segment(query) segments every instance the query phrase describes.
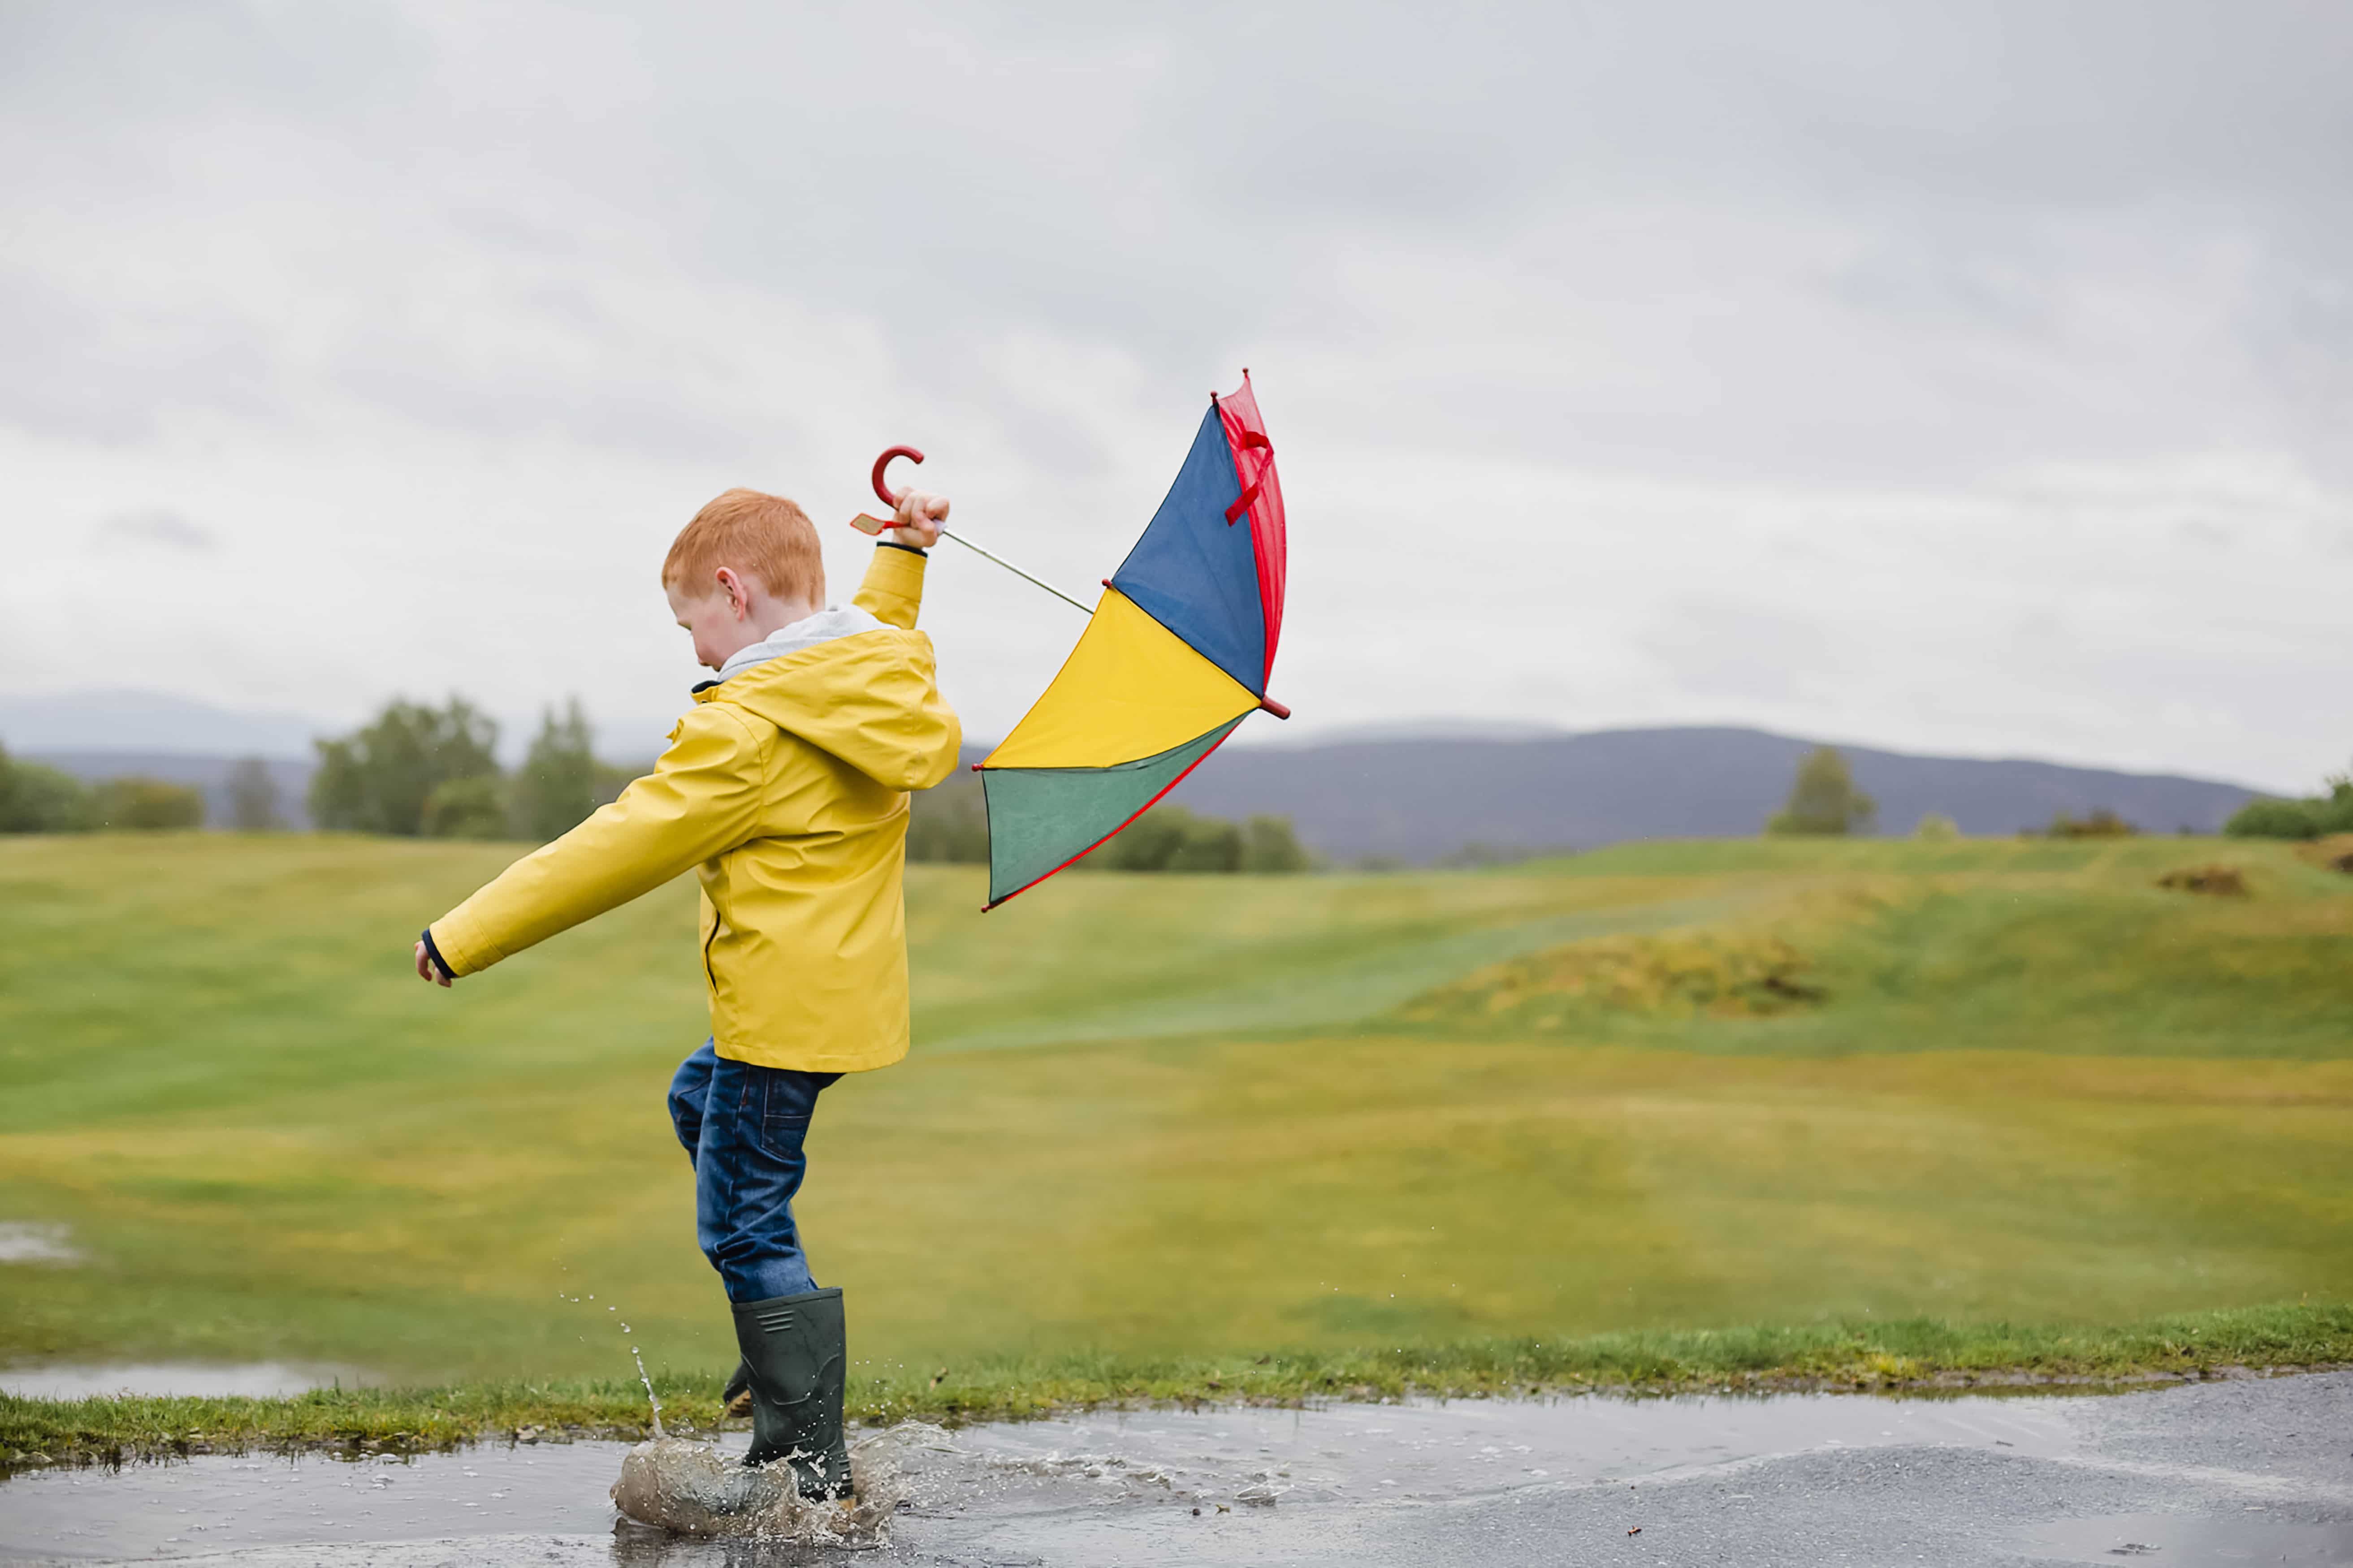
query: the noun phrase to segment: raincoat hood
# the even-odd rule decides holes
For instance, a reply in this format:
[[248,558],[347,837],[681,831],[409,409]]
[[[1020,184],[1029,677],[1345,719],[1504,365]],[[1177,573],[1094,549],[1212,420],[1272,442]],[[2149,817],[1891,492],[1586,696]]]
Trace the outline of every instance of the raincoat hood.
[[[839,622],[846,631],[748,667],[695,693],[698,703],[724,703],[820,749],[892,789],[909,791],[933,787],[953,772],[961,739],[960,721],[935,690],[934,646],[924,633],[887,625],[859,610],[826,611],[776,634],[781,642],[819,621]],[[846,630],[862,622],[870,630]]]

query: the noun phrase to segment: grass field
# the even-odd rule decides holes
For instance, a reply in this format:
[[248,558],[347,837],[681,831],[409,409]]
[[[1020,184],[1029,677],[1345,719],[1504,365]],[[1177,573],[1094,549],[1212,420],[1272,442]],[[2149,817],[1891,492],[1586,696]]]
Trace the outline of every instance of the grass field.
[[[918,1047],[908,1062],[828,1091],[801,1209],[820,1279],[849,1290],[854,1354],[891,1387],[952,1387],[974,1367],[1162,1366],[1461,1359],[1470,1346],[1741,1330],[1817,1336],[1902,1321],[1957,1344],[2002,1321],[2072,1340],[2178,1314],[2274,1309],[2306,1353],[2348,1353],[2353,1291],[2353,880],[2264,842],[2143,840],[1670,843],[1485,873],[1271,878],[1068,877],[983,919],[976,871],[911,869]],[[691,1242],[690,1173],[661,1108],[670,1068],[703,1033],[689,883],[677,885],[444,993],[406,973],[414,931],[505,862],[502,846],[191,835],[0,840],[0,1220],[69,1226],[79,1265],[0,1264],[0,1360],[297,1358],[402,1380],[620,1377],[631,1341],[691,1390],[733,1358],[721,1293]],[[2160,873],[2216,860],[2242,868],[2248,897],[2160,890]]]

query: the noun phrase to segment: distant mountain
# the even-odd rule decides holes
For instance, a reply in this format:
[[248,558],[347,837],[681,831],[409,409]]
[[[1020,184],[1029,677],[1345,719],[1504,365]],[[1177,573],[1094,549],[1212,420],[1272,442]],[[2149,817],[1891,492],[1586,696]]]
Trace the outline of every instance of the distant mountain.
[[29,697],[0,696],[0,742],[13,752],[113,752],[309,759],[312,736],[334,732],[339,727],[299,715],[228,709],[186,699],[132,689],[98,689],[65,694]]
[[[228,709],[188,699],[134,689],[94,689],[35,697],[0,696],[0,743],[14,752],[97,756],[101,753],[225,758],[250,756],[311,762],[314,738],[347,734],[355,725],[294,714]],[[590,713],[597,754],[618,763],[648,763],[661,751],[677,717],[636,716],[615,720]],[[540,723],[535,712],[499,718],[499,755],[509,766],[521,760]],[[681,711],[691,704],[681,695]]]
[[[1477,844],[1502,852],[1596,846],[1630,839],[1754,835],[1785,799],[1799,759],[1818,742],[1736,727],[1684,727],[1574,733],[1486,721],[1440,719],[1346,731],[1312,742],[1225,748],[1176,790],[1172,799],[1219,816],[1288,816],[1310,847],[1342,862],[1377,857],[1425,865]],[[310,738],[345,728],[287,714],[242,712],[144,691],[91,691],[54,698],[0,698],[0,743],[90,780],[142,773],[204,787],[216,824],[227,819],[226,774],[239,756],[269,758],[286,818],[299,826],[312,760]],[[1877,798],[1881,830],[1905,834],[1929,811],[1949,815],[1968,834],[2005,834],[2108,807],[2148,832],[2212,831],[2258,790],[2225,782],[2078,767],[2035,761],[1949,758],[1842,745],[1861,787]],[[598,725],[598,752],[618,763],[644,763],[659,751],[670,721],[648,718]],[[503,724],[501,752],[520,753],[530,728]],[[987,752],[968,746],[966,763]]]
[[[1502,850],[1590,847],[1630,839],[1753,836],[1785,801],[1799,759],[1819,742],[1737,728],[1660,728],[1516,739],[1347,739],[1313,745],[1223,749],[1176,790],[1170,798],[1215,816],[1287,815],[1309,847],[1342,861],[1378,857],[1422,865],[1477,844]],[[1882,831],[1907,834],[1925,813],[1946,813],[1968,834],[2006,834],[2106,806],[2148,832],[2213,831],[2257,790],[2223,782],[2076,767],[2042,762],[1933,757],[1841,745],[1860,787],[1877,799]]]
[[1342,726],[1311,732],[1311,736],[1294,741],[1293,726],[1265,727],[1248,742],[1252,749],[1286,749],[1370,742],[1413,741],[1515,741],[1564,738],[1575,732],[1555,724],[1482,718],[1437,716]]

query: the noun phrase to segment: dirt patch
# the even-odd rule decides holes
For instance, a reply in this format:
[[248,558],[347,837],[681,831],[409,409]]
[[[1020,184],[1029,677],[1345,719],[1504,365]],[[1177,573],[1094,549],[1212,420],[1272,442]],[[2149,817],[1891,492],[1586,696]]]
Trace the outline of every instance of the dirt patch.
[[1769,1016],[1823,1004],[1828,993],[1809,976],[1810,960],[1786,941],[1767,935],[1667,933],[1657,935],[1616,937],[1570,943],[1490,966],[1406,1003],[1399,1016],[1413,1022],[1485,1022],[1546,1028],[1567,1023],[1571,1015],[1597,1012],[1746,1017]]
[[2345,874],[2353,875],[2353,833],[2329,835],[2298,847],[2298,855],[2312,864]]
[[2250,890],[2242,872],[2238,868],[2219,864],[2179,868],[2168,872],[2158,879],[2157,884],[2159,888],[2188,892],[2222,896],[2247,896]]

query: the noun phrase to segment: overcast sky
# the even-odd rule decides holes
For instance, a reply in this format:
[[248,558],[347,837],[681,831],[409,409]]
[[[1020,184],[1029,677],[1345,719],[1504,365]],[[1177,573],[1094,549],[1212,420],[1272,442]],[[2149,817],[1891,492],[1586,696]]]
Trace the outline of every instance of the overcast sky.
[[[839,597],[868,550],[847,528],[879,447],[911,441],[976,537],[1074,589],[1108,574],[1159,500],[1211,393],[1253,370],[1291,504],[1293,593],[1272,690],[1299,711],[1291,736],[1434,715],[1591,727],[1725,721],[1912,749],[2050,757],[2309,787],[2353,754],[2353,5],[2249,3],[1102,6],[14,4],[0,28],[0,693],[127,686],[349,721],[392,695],[462,691],[506,716],[575,692],[608,723],[657,735],[699,674],[654,581],[670,537],[714,492],[742,483],[796,496],[820,520]],[[1077,612],[945,546],[924,614],[971,733],[1000,734],[1042,686],[1080,628]]]

